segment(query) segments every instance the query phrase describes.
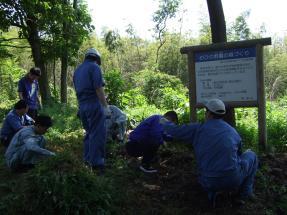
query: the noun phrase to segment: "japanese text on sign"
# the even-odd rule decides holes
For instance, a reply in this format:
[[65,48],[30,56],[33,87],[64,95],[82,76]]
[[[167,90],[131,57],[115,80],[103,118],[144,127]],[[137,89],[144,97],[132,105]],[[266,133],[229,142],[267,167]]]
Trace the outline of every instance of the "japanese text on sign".
[[256,53],[255,48],[239,48],[237,49],[231,49],[220,51],[203,52],[195,53],[195,65],[196,87],[196,91],[197,103],[201,103],[210,98],[218,98],[226,102],[245,101],[257,101],[256,57]]

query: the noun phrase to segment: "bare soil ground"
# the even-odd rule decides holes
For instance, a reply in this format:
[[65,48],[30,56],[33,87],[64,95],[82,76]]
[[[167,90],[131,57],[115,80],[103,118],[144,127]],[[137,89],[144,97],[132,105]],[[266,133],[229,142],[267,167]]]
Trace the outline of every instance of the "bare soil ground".
[[247,202],[243,205],[235,204],[232,197],[227,193],[222,193],[217,197],[216,208],[213,208],[208,200],[207,195],[201,188],[197,181],[197,177],[194,158],[191,153],[164,151],[160,153],[160,161],[157,167],[159,171],[158,175],[135,178],[130,185],[128,191],[132,193],[136,198],[133,202],[132,206],[136,214],[287,214],[287,154],[264,155],[260,156],[260,169],[257,174],[255,185],[255,192],[256,198]]

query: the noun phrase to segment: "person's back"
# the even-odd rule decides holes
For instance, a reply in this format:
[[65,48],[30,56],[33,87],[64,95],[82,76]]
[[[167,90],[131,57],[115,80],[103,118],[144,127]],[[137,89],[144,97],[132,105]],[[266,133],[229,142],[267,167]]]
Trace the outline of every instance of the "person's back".
[[239,189],[239,194],[241,198],[247,198],[253,195],[253,187],[254,179],[258,164],[257,155],[249,149],[245,153],[241,153],[241,138],[234,128],[222,120],[225,113],[225,105],[220,99],[211,99],[205,103],[206,113],[206,122],[202,124],[198,123],[193,123],[186,125],[179,126],[166,124],[163,120],[164,130],[168,132],[176,139],[185,141],[185,142],[193,145],[199,172],[199,182],[208,193],[209,199],[214,202],[215,196],[218,191]]
[[142,165],[138,168],[146,173],[154,173],[158,171],[151,167],[151,163],[155,161],[157,152],[160,146],[166,141],[170,141],[172,138],[165,132],[164,132],[162,124],[160,124],[160,120],[164,118],[169,121],[173,124],[178,122],[178,118],[176,112],[172,111],[168,111],[163,115],[153,115],[149,117],[142,122],[131,132],[129,136],[129,140],[126,145],[126,150],[128,154],[133,157],[138,157],[143,156]]
[[75,70],[73,79],[74,85],[79,103],[80,105],[86,102],[92,103],[93,102],[97,102],[98,98],[96,92],[96,88],[104,86],[103,85],[102,80],[102,76],[100,68],[96,63],[97,62],[87,59]]
[[84,141],[84,154],[83,159],[86,164],[95,170],[100,170],[101,173],[104,168],[105,162],[106,127],[106,116],[110,116],[110,111],[105,97],[104,88],[104,83],[100,66],[101,64],[101,57],[99,53],[96,49],[91,48],[87,50],[84,61],[75,71],[73,76],[73,80],[78,102],[79,106],[79,116],[82,122],[83,126],[86,131]]
[[146,144],[157,144],[159,145],[163,143],[163,130],[162,126],[159,122],[159,120],[163,117],[160,115],[152,115],[143,121],[130,133],[129,138],[131,140],[141,142],[146,142]]
[[116,106],[114,105],[109,105],[110,110],[111,112],[111,116],[106,119],[107,135],[107,136],[110,141],[112,140],[116,140],[123,143],[126,130],[126,126],[127,118],[126,114]]
[[198,165],[198,169],[201,174],[202,175],[210,177],[218,177],[223,176],[239,168],[241,160],[238,155],[238,149],[241,139],[238,133],[229,124],[224,121],[220,119],[212,119],[198,126],[197,130],[194,133],[194,137],[192,141]]

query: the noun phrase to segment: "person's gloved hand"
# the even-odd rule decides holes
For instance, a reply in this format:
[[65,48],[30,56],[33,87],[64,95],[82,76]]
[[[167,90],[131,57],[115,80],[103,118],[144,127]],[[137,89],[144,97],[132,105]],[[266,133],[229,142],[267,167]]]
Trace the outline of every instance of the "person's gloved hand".
[[50,154],[51,156],[55,156],[57,155],[53,152],[51,152]]
[[38,106],[38,110],[42,110],[43,109],[42,104],[39,103]]
[[104,107],[104,115],[108,118],[112,117],[111,116],[111,111],[109,107],[107,106],[108,107]]
[[169,120],[168,120],[164,117],[162,117],[159,121],[160,124],[165,124],[169,122]]

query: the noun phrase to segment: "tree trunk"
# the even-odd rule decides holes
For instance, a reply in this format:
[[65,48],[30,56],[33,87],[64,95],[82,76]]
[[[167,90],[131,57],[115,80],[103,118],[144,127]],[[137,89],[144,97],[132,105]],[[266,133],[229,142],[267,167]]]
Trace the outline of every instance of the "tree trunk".
[[48,77],[42,56],[41,51],[41,46],[40,42],[39,33],[35,24],[35,22],[29,20],[34,20],[32,19],[28,19],[27,23],[28,29],[28,41],[31,47],[33,59],[36,67],[39,67],[41,70],[41,76],[39,80],[39,84],[41,97],[43,104],[47,103],[50,100],[51,96],[49,85]]
[[[68,37],[67,35],[68,31],[68,24],[65,22],[63,22],[63,37],[64,41],[62,46],[61,63],[61,94],[61,103],[66,104],[67,102],[67,78],[68,60],[68,53],[67,49]],[[65,0],[63,0],[64,4],[69,4],[69,1]],[[74,2],[75,5],[74,6],[77,4]]]
[[53,69],[52,67],[53,75],[53,91],[55,92],[53,92],[56,99],[57,101],[58,99],[56,85],[56,59],[54,56],[53,63]]
[[[226,31],[226,26],[223,9],[222,5],[221,0],[207,0],[207,2],[211,26],[212,39],[212,43],[227,42]],[[226,114],[224,118],[224,120],[234,127],[235,125],[235,115],[234,108],[228,107],[227,105],[226,110]]]
[[63,53],[61,59],[61,103],[67,104],[67,76],[68,60],[68,55],[66,50],[63,50]]
[[212,43],[225,42],[227,41],[226,36],[226,26],[224,14],[222,5],[221,0],[207,0],[208,7],[210,20],[212,37]]

